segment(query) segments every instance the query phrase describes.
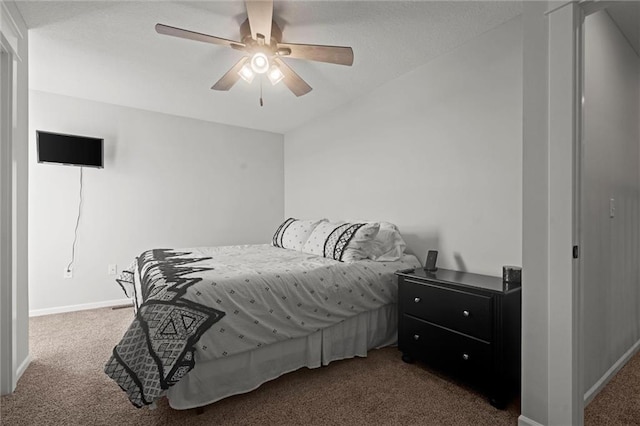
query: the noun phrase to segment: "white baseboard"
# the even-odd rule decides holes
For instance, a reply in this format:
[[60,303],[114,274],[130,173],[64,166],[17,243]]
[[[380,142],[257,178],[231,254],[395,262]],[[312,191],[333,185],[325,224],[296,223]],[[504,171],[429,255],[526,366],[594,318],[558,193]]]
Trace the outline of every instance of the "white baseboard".
[[23,361],[18,367],[16,371],[16,379],[15,377],[16,384],[30,364],[31,360],[31,356],[29,353],[26,358]]
[[640,349],[640,340],[638,340],[626,353],[622,355],[602,377],[585,393],[584,398],[585,408],[595,397],[608,383],[616,374]]
[[518,419],[518,426],[543,426],[543,425],[535,421],[530,419],[524,415],[520,415]]
[[127,305],[132,305],[131,299],[120,299],[116,300],[113,300],[83,304],[41,309],[30,310],[29,315],[31,317],[70,312],[93,309]]

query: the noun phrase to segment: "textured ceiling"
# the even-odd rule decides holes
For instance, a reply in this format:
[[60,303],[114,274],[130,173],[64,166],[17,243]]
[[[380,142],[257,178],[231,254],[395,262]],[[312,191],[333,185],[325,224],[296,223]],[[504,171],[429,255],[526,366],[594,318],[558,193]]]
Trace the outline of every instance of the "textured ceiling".
[[518,15],[521,11],[521,2],[344,1],[275,1],[274,20],[283,28],[283,42],[353,46],[355,64],[350,67],[291,59],[285,61],[313,87],[313,91],[298,99],[283,85],[264,84],[264,107],[259,106],[260,85],[257,78],[250,86],[241,80],[228,92],[213,91],[209,88],[241,57],[240,53],[229,48],[159,35],[153,30],[157,22],[235,40],[239,40],[239,24],[247,17],[242,1],[185,2],[129,1],[125,2],[77,1],[18,1],[18,6],[30,29],[30,85],[33,89],[262,130],[284,133],[343,104],[357,101],[358,97],[452,49]]

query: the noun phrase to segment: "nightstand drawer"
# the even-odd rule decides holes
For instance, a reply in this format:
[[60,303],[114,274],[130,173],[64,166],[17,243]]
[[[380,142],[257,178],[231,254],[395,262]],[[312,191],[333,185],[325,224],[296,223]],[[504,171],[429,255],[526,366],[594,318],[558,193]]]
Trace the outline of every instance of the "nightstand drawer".
[[491,318],[492,302],[491,297],[428,285],[404,279],[400,288],[400,299],[405,313],[430,322],[489,342],[492,341],[492,327]]
[[487,343],[474,339],[408,316],[403,316],[404,328],[400,336],[401,345],[409,352],[417,353],[423,359],[433,364],[459,374],[470,379],[483,378],[491,369],[491,345]]

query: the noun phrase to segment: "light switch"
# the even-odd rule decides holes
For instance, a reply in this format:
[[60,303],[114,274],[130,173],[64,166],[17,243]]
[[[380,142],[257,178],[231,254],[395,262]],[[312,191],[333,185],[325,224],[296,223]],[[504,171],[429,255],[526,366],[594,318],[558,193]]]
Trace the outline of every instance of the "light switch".
[[610,218],[614,218],[615,216],[615,200],[616,199],[612,198],[610,200],[609,212]]

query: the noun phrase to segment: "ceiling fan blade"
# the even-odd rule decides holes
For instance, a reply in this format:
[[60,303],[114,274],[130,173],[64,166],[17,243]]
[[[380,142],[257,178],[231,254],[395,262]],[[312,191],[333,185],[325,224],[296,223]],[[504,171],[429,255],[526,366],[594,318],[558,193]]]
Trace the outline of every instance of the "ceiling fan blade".
[[265,44],[270,44],[273,9],[273,0],[248,0],[245,1],[252,38],[256,40],[258,39],[257,34],[262,34],[265,40]]
[[[353,51],[351,47],[330,46],[301,44],[282,43],[278,43],[278,51],[284,50],[283,51],[282,55],[289,57],[336,64],[351,66],[353,63]],[[286,49],[290,50],[289,54],[286,53]]]
[[221,78],[210,88],[216,90],[223,91],[227,91],[240,79],[240,75],[238,73],[242,67],[247,61],[249,57],[243,57]]
[[158,23],[155,27],[157,33],[176,37],[198,41],[212,44],[228,46],[240,49],[245,47],[244,43],[234,41],[205,34],[182,29]]
[[311,86],[310,86],[300,77],[283,61],[277,58],[273,59],[278,65],[280,69],[284,75],[283,83],[298,97],[306,94],[312,90]]

